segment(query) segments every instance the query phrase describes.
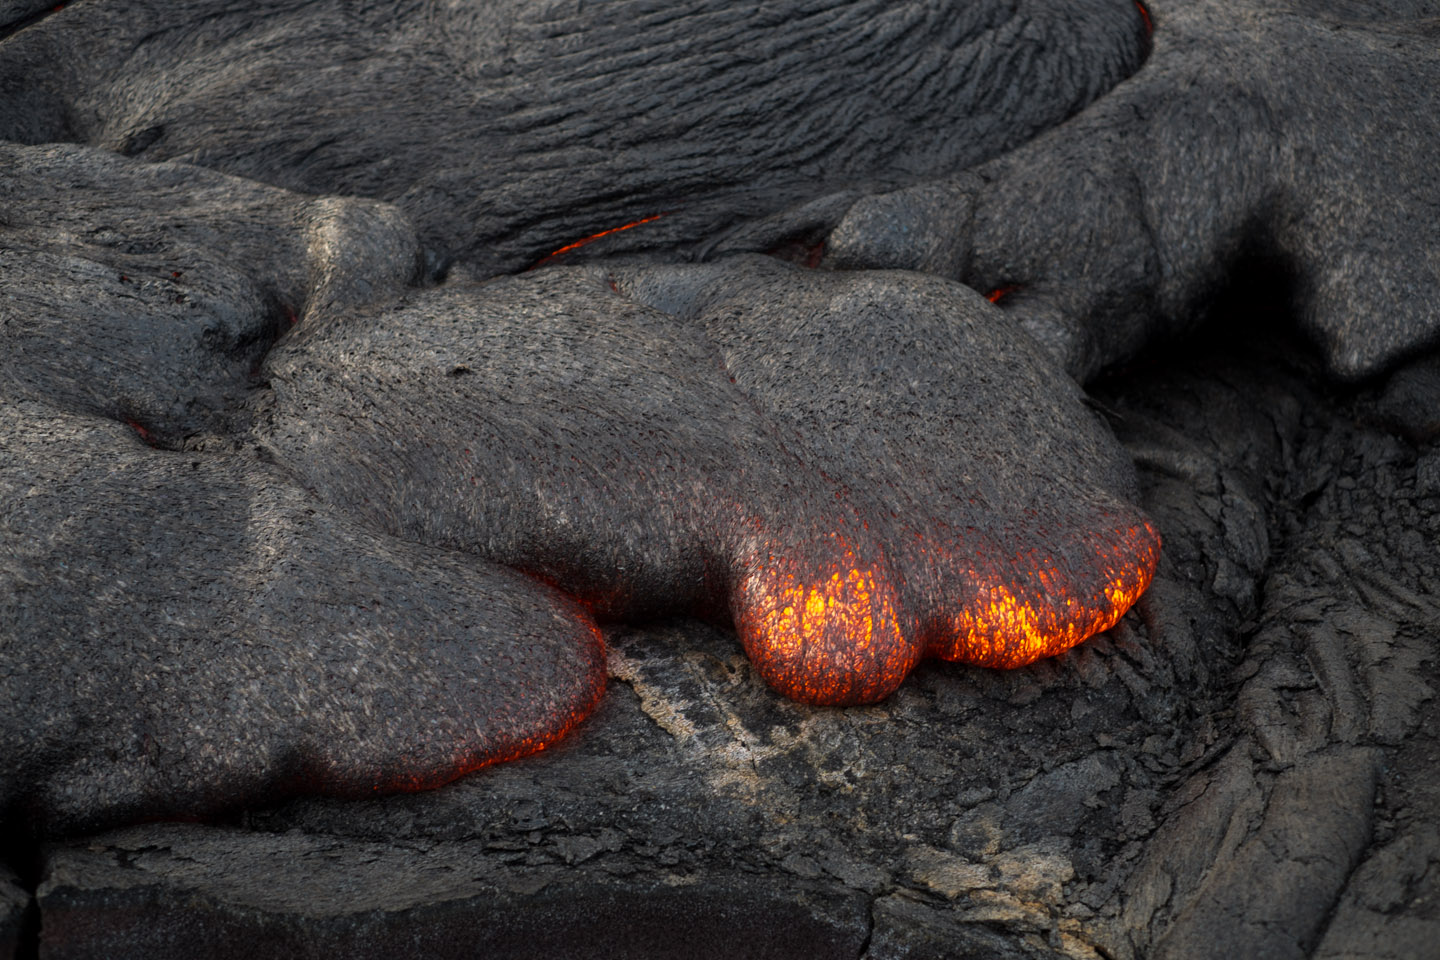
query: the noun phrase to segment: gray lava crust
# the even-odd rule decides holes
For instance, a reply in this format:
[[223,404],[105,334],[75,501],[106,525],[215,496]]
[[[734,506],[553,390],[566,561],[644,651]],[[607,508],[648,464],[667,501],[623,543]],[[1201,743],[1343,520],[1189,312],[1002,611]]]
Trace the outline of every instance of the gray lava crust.
[[[467,956],[905,958],[1415,958],[1440,944],[1440,546],[1440,367],[1432,355],[1440,290],[1440,130],[1427,98],[1440,76],[1440,8],[1423,0],[883,2],[274,2],[0,1],[0,743],[0,957]],[[1148,517],[1165,541],[1149,591],[1114,628],[1060,655],[1008,672],[927,660],[994,581],[1031,600],[1102,593]],[[875,643],[863,656],[818,634],[791,660],[760,643],[790,584],[853,567]]]

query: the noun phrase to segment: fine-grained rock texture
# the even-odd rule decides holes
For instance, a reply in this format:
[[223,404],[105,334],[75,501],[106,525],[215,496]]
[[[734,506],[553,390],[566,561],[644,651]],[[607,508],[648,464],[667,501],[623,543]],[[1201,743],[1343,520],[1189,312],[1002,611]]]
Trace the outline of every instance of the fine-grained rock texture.
[[[770,694],[726,633],[690,622],[610,632],[610,689],[594,717],[555,749],[434,791],[362,802],[304,801],[250,814],[231,827],[161,824],[46,846],[42,943],[50,955],[187,956],[243,937],[304,955],[405,941],[435,956],[461,956],[489,942],[499,955],[536,956],[511,938],[536,933],[506,905],[535,903],[554,944],[569,944],[579,921],[553,904],[576,902],[599,956],[659,957],[692,948],[685,931],[723,928],[735,955],[788,957],[1056,957],[1411,956],[1436,933],[1434,737],[1435,524],[1440,523],[1440,488],[1417,481],[1426,452],[1364,421],[1367,398],[1335,398],[1249,319],[1240,328],[1259,341],[1260,360],[1226,359],[1232,334],[1097,388],[1139,466],[1145,505],[1169,535],[1156,585],[1121,627],[1060,657],[1015,672],[928,665],[882,705],[842,710],[808,707]],[[646,932],[679,902],[689,919],[663,939]],[[1387,531],[1383,552],[1356,538],[1372,527]],[[784,930],[804,930],[804,947],[785,941]]]
[[0,957],[9,958],[15,956],[20,948],[29,915],[34,909],[30,893],[21,886],[18,879],[7,869],[0,869]]
[[[1436,7],[1427,1],[908,0],[440,2],[0,1],[0,743],[0,956],[439,955],[1190,958],[1419,956],[1440,942],[1440,765],[1435,726],[1440,379],[1431,346],[1440,294]],[[1341,389],[1330,378],[1393,377]]]
[[[1271,283],[1292,287],[1293,308],[1341,377],[1366,377],[1435,340],[1440,327],[1434,300],[1440,281],[1440,174],[1434,161],[1440,123],[1430,101],[1440,79],[1440,6],[1432,2],[1160,0],[1147,4],[1155,25],[1153,52],[1138,71],[1071,121],[992,161],[892,193],[864,197],[847,209],[843,197],[791,215],[789,228],[815,234],[813,218],[843,216],[825,240],[827,263],[838,268],[900,267],[955,277],[981,290],[1010,289],[1004,303],[1083,380],[1154,341],[1158,332],[1186,326],[1242,260],[1263,257],[1271,262]],[[726,245],[745,246],[745,230]]]
[[[693,613],[735,623],[763,677],[790,697],[823,704],[870,702],[890,694],[923,656],[1012,667],[1061,650],[1112,624],[1147,586],[1158,558],[1158,534],[1135,506],[1130,464],[1098,416],[1038,347],[978,294],[949,281],[909,274],[815,272],[758,256],[702,267],[552,268],[507,279],[405,289],[417,270],[417,244],[394,209],[361,201],[313,200],[178,164],[138,165],[85,147],[13,148],[11,318],[7,323],[5,487],[7,670],[3,717],[14,759],[0,802],[45,830],[84,828],[148,815],[199,814],[295,792],[345,793],[438,785],[482,764],[541,749],[587,714],[599,693],[597,616],[610,619]],[[170,229],[159,236],[128,226],[139,191]],[[56,181],[90,216],[57,212]]]
[[3,148],[14,178],[7,185],[5,356],[0,372],[0,488],[4,495],[1,611],[7,768],[0,778],[0,807],[7,822],[58,831],[159,815],[194,815],[297,789],[348,794],[434,785],[476,766],[540,749],[588,714],[602,690],[602,645],[594,620],[571,599],[516,572],[386,536],[317,501],[279,467],[240,449],[234,420],[246,395],[260,389],[256,364],[295,310],[336,309],[397,285],[416,271],[415,240],[392,210],[364,201],[313,200],[186,166],[140,165],[85,148]]
[[792,0],[776,3],[531,0],[380,2],[282,0],[254,8],[215,0],[89,0],[81,4],[10,3],[13,22],[36,10],[48,14],[19,28],[0,46],[0,138],[30,143],[72,139],[147,159],[178,159],[310,193],[356,194],[395,202],[416,222],[427,244],[475,264],[486,274],[523,267],[580,237],[663,213],[663,220],[614,238],[622,246],[664,247],[709,240],[721,228],[836,189],[903,182],[991,157],[1071,115],[1139,66],[1146,46],[1142,17],[1130,1]]
[[[1012,667],[1062,649],[1113,623],[1148,584],[1158,557],[1158,536],[1135,507],[1128,463],[1099,418],[1029,339],[972,290],[932,278],[892,273],[841,274],[807,271],[767,258],[740,258],[718,266],[646,269],[613,275],[560,267],[481,285],[453,282],[368,311],[310,315],[265,361],[274,405],[257,428],[269,451],[329,503],[351,507],[394,536],[471,553],[541,576],[609,619],[684,613],[729,615],[765,679],[792,697],[822,704],[870,702],[889,694],[923,655]],[[635,302],[649,295],[669,313]]]

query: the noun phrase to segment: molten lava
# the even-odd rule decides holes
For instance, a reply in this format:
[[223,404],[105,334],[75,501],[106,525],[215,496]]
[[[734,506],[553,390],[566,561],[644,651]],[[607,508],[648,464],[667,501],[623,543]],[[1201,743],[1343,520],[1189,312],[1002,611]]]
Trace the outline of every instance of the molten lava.
[[530,269],[534,269],[544,265],[570,252],[590,244],[604,237],[631,229],[657,220],[667,215],[667,213],[660,213],[618,226],[603,230],[561,247],[535,263]]
[[742,607],[736,618],[741,639],[755,668],[771,686],[792,699],[808,703],[832,705],[874,702],[890,695],[919,660],[919,646],[908,642],[897,615],[900,602],[889,577],[858,561],[852,549],[842,548],[839,559],[842,568],[825,577],[810,578],[769,570],[750,578],[742,591]]
[[1026,559],[1023,587],[971,570],[969,596],[930,597],[928,605],[946,611],[927,631],[920,624],[938,619],[906,606],[927,606],[926,600],[908,596],[906,605],[885,565],[857,563],[855,550],[843,547],[833,573],[808,578],[773,569],[747,577],[739,592],[736,623],[749,657],[765,681],[791,699],[819,705],[847,705],[879,701],[893,692],[922,658],[931,657],[995,668],[1016,668],[1062,652],[1097,633],[1113,627],[1149,586],[1158,563],[1162,541],[1152,524],[1143,521],[1112,533],[1079,568],[1060,569],[1049,559]]
[[1095,557],[1098,568],[1105,571],[1099,584],[1087,595],[1077,595],[1057,570],[1040,568],[1031,579],[1040,586],[1024,595],[996,580],[981,585],[977,597],[949,623],[949,637],[932,644],[928,652],[939,658],[987,667],[1016,668],[1065,651],[1093,635],[1113,627],[1149,586],[1158,563],[1161,545],[1157,531],[1148,522],[1124,532],[1120,543]]
[[1135,4],[1141,16],[1147,37],[1153,36],[1153,22],[1147,7],[1139,0],[1136,0]]

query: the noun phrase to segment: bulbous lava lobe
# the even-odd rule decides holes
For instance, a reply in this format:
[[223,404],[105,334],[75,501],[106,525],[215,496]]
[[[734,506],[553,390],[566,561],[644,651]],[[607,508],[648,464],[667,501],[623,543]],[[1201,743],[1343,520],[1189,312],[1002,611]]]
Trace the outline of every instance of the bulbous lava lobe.
[[16,12],[14,34],[0,41],[0,138],[28,142],[75,140],[150,159],[180,159],[293,190],[392,200],[415,221],[427,246],[458,255],[486,274],[516,270],[583,236],[665,212],[665,218],[608,239],[606,249],[666,249],[709,240],[730,224],[843,188],[903,185],[997,155],[1071,115],[1139,67],[1147,47],[1142,19],[1131,0],[798,0],[745,5],[723,0],[613,0],[579,5],[549,0],[359,4],[344,0],[282,0],[256,7],[215,0],[86,0],[32,21]]
[[[1265,263],[1275,284],[1290,287],[1293,308],[1340,377],[1370,376],[1440,337],[1440,165],[1440,117],[1430,100],[1440,84],[1440,49],[1433,43],[1440,4],[1426,1],[1290,3],[1279,0],[1157,0],[1149,5],[1155,24],[1153,53],[1139,71],[1073,118],[1001,158],[889,194],[821,201],[787,215],[792,228],[821,236],[828,221],[825,266],[917,269],[961,280],[979,289],[1015,288],[1002,302],[1081,380],[1193,321],[1238,261]],[[786,230],[786,216],[762,228],[752,225],[720,249],[763,249]]]
[[140,817],[199,814],[296,793],[357,794],[437,785],[486,763],[523,756],[561,737],[593,708],[605,686],[603,644],[593,619],[571,599],[522,575],[466,556],[387,538],[317,500],[280,469],[214,432],[240,428],[239,401],[262,388],[252,369],[288,324],[285,310],[340,309],[353,298],[385,296],[415,271],[418,242],[397,210],[369,201],[307,198],[185,165],[136,163],[90,148],[0,146],[0,237],[5,248],[5,297],[0,302],[0,732],[7,762],[0,774],[0,816],[8,831],[24,821],[45,832],[89,830]]
[[[1159,558],[1159,534],[1138,509],[1130,460],[1072,382],[1056,374],[1047,356],[974,291],[935,279],[891,272],[840,276],[796,269],[761,257],[705,266],[615,270],[621,292],[657,303],[702,327],[738,388],[779,429],[797,458],[841,489],[861,517],[858,529],[830,532],[820,550],[803,546],[744,580],[731,606],[747,648],[768,680],[791,696],[813,702],[857,702],[886,696],[920,657],[933,656],[991,667],[1016,667],[1059,652],[1114,624],[1147,587]],[[798,571],[796,559],[813,557],[810,570]]]
[[605,687],[603,641],[591,618],[568,598],[517,573],[455,554],[384,538],[315,501],[275,468],[234,456],[153,450],[123,424],[7,398],[0,405],[9,428],[0,441],[0,494],[9,508],[0,524],[6,547],[0,566],[0,637],[6,668],[0,676],[0,730],[5,730],[7,767],[0,781],[0,810],[47,832],[87,830],[141,817],[193,816],[299,793],[349,796],[436,786],[484,765],[529,754],[561,738],[593,709]]
[[1158,559],[1159,537],[1133,505],[1129,460],[1068,379],[985,299],[958,285],[913,274],[840,275],[804,271],[767,258],[745,258],[713,266],[615,270],[557,268],[485,284],[454,283],[369,310],[310,314],[266,361],[274,403],[255,428],[269,451],[329,503],[348,506],[396,537],[468,551],[559,585],[605,617],[729,612],[759,673],[788,696],[814,703],[864,703],[887,696],[924,655],[1013,667],[1062,650],[1114,622],[1147,585]]
[[[406,290],[419,245],[396,210],[368,201],[309,199],[181,164],[137,164],[90,148],[0,148],[10,176],[1,195],[8,268],[0,372],[0,544],[0,730],[8,746],[0,812],[49,832],[85,830],[143,816],[194,815],[298,792],[344,794],[425,787],[553,743],[592,709],[604,686],[603,647],[592,617],[691,611],[735,620],[760,673],[786,694],[817,703],[867,702],[888,694],[924,654],[1010,665],[1059,649],[1118,615],[1129,598],[1106,594],[1118,574],[1125,592],[1143,588],[1156,542],[1130,506],[1127,460],[1067,382],[997,310],[962,287],[915,275],[817,275],[762,258],[696,268],[552,269],[498,282]],[[487,560],[530,571],[585,600],[588,611],[553,589]],[[251,419],[276,463],[238,434]],[[1125,550],[1128,574],[1106,556]]]
[[[540,747],[586,714],[604,682],[591,618],[558,593],[474,558],[496,558],[561,583],[604,615],[687,609],[736,618],[764,675],[796,697],[829,703],[883,697],[925,653],[1023,661],[1029,609],[1072,612],[1106,593],[1105,551],[1125,542],[1122,523],[1079,534],[1068,522],[1096,509],[1142,523],[1081,478],[1073,504],[970,530],[959,498],[929,518],[896,499],[848,489],[861,474],[828,435],[778,427],[766,412],[803,399],[716,374],[723,328],[699,317],[677,355],[673,319],[572,274],[446,289],[386,308],[421,256],[404,216],[372,201],[303,198],[180,165],[143,166],[78,148],[6,148],[3,225],[18,258],[5,281],[25,315],[7,314],[0,398],[7,407],[0,473],[7,503],[4,576],[5,713],[14,758],[0,803],[54,829],[248,802],[295,790],[340,792],[425,785]],[[667,211],[655,230],[618,232],[619,246],[666,248],[708,239],[720,226],[841,186],[901,183],[993,155],[1069,115],[1136,67],[1145,45],[1136,9],[1120,0],[1015,4],[823,3],[801,8],[694,4],[685,13],[628,0],[586,10],[522,2],[456,9],[428,4],[374,21],[352,4],[283,3],[252,12],[216,2],[95,1],[43,10],[13,3],[0,30],[0,138],[30,142],[76,138],[152,159],[176,157],[278,184],[394,199],[419,220],[430,245],[470,254],[476,270],[512,269],[585,233]],[[251,374],[255,362],[298,315],[323,355],[326,324],[362,316],[350,335],[391,337],[379,322],[416,319],[437,358],[454,358],[471,316],[500,311],[492,341],[470,357],[503,402],[454,430],[445,418],[466,404],[453,385],[482,383],[467,361],[409,370],[367,347],[286,382],[280,356],[273,398]],[[550,341],[521,369],[507,369],[525,313],[518,299],[548,295]],[[857,434],[893,431],[912,411],[875,396],[877,417],[846,420]],[[344,396],[345,384],[384,374],[418,392]],[[249,415],[283,467],[241,445]],[[1049,537],[1037,556],[1005,552],[1029,528]],[[855,389],[839,367],[819,380],[817,399]],[[957,449],[941,446],[935,460],[964,480]],[[319,502],[286,469],[325,480]],[[460,446],[478,423],[495,448]],[[419,530],[425,551],[386,534]],[[498,47],[495,18],[514,27]],[[890,544],[902,532],[931,546]]]

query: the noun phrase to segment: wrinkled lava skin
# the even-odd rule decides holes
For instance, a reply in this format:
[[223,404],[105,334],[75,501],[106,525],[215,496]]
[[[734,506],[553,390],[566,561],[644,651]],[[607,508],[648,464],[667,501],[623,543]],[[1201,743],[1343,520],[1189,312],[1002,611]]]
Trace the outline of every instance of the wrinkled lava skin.
[[713,240],[724,228],[842,188],[898,186],[995,156],[1073,114],[1141,65],[1146,45],[1141,15],[1129,1],[789,0],[757,6],[722,0],[613,0],[578,5],[568,0],[405,0],[277,0],[257,9],[218,0],[95,0],[69,5],[11,0],[0,5],[0,22],[20,23],[0,56],[0,139],[23,143],[82,142],[148,160],[180,160],[301,192],[368,197],[393,202],[415,223],[426,248],[442,258],[459,257],[481,276],[519,270],[580,237],[663,213],[661,221],[611,238],[604,249],[674,249]]
[[[1146,587],[1159,559],[1159,534],[1136,507],[1130,463],[1075,382],[1139,349],[1214,287],[1221,267],[1250,249],[1289,258],[1300,308],[1344,374],[1362,373],[1431,339],[1436,281],[1433,207],[1435,118],[1401,103],[1385,134],[1376,132],[1401,63],[1418,98],[1436,72],[1421,3],[1361,29],[1340,2],[1301,14],[1274,4],[1078,2],[700,4],[612,3],[361,4],[276,2],[257,12],[214,2],[89,1],[0,6],[0,247],[6,256],[0,334],[0,727],[7,745],[0,818],[58,832],[148,816],[191,815],[303,791],[341,794],[426,787],[551,744],[592,710],[606,682],[599,622],[689,613],[733,622],[758,673],[787,696],[826,705],[884,698],[923,656],[1016,667],[1110,627]],[[1340,77],[1321,111],[1263,59],[1278,37]],[[1348,280],[1386,293],[1353,315]],[[995,306],[956,279],[982,290],[1016,288]],[[1397,280],[1398,248],[1424,251]],[[761,252],[830,267],[809,271]]]
[[867,702],[887,696],[924,655],[1009,667],[1058,651],[1111,624],[1146,586],[1158,559],[1158,535],[1134,506],[1130,462],[1074,382],[981,295],[951,281],[897,272],[826,273],[749,255],[710,265],[559,266],[494,280],[419,286],[421,244],[395,209],[369,201],[313,199],[180,164],[144,164],[87,147],[0,147],[13,180],[6,207],[12,304],[5,328],[5,720],[17,732],[7,803],[50,830],[207,809],[293,790],[347,794],[428,786],[553,743],[593,708],[605,681],[597,620],[694,613],[733,620],[760,675],[788,696],[822,705]]
[[1440,5],[1430,0],[1251,0],[1159,0],[1147,4],[1154,24],[1153,51],[1144,66],[1089,109],[1003,157],[890,193],[817,202],[787,219],[813,233],[816,210],[824,210],[827,265],[836,268],[904,268],[955,278],[983,290],[1013,287],[1003,304],[1082,381],[1195,320],[1196,308],[1216,292],[1238,261],[1257,261],[1290,290],[1293,310],[1340,378],[1370,377],[1440,338],[1440,168],[1435,161],[1440,122],[1430,101],[1440,79]]
[[[728,609],[760,674],[788,696],[818,704],[855,704],[883,698],[925,654],[994,666],[1017,666],[1059,651],[1114,622],[1147,585],[1158,558],[1158,535],[1126,498],[1132,491],[1127,458],[1070,381],[973,291],[941,280],[892,273],[816,274],[766,258],[740,258],[705,267],[629,267],[609,274],[559,267],[479,286],[455,282],[362,312],[307,316],[265,361],[272,405],[257,430],[268,450],[326,502],[356,504],[372,525],[402,539],[470,552],[555,583],[605,619]],[[643,302],[652,290],[666,312]]]

